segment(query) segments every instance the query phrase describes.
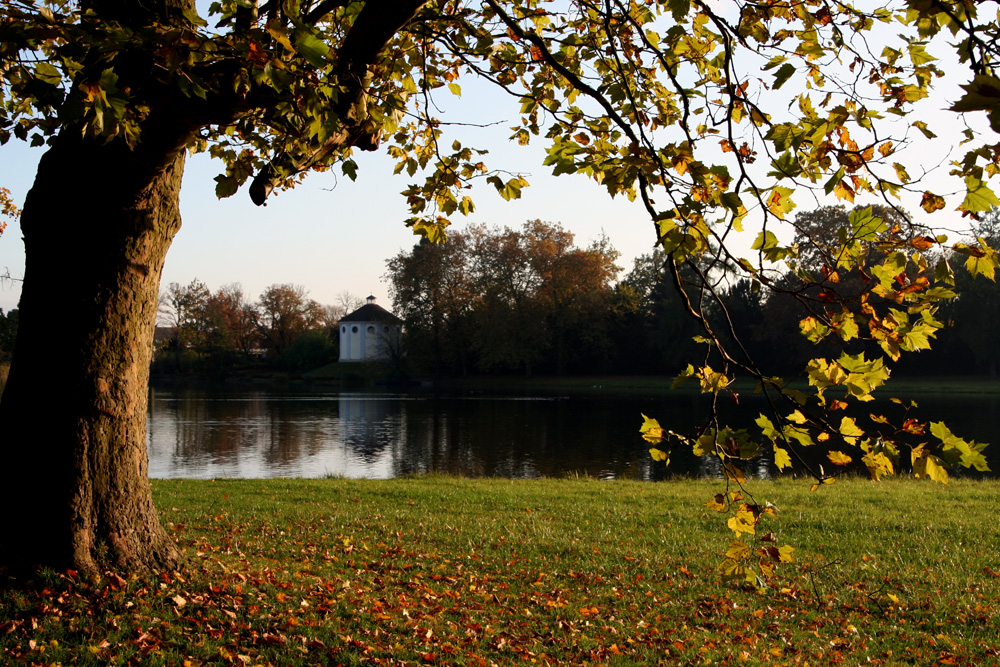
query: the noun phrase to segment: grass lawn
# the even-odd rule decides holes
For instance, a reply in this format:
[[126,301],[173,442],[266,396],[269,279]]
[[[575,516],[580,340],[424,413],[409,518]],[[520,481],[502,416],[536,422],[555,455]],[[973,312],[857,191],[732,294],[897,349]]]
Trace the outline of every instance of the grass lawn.
[[163,518],[189,558],[182,572],[126,579],[109,574],[96,582],[83,582],[66,573],[45,573],[34,586],[0,592],[0,664],[27,665],[475,665],[1000,665],[1000,539],[997,528],[1000,483],[955,480],[946,486],[908,481],[845,480],[812,494],[804,481],[759,482],[751,489],[779,506],[779,517],[768,521],[780,544],[794,545],[796,562],[779,567],[779,581],[763,591],[721,581],[716,567],[732,536],[722,515],[704,507],[722,484],[697,480],[660,483],[601,482],[590,480],[509,481],[430,477],[391,480],[157,481],[153,486]]
[[[437,383],[440,388],[457,390],[541,392],[545,393],[566,392],[574,394],[601,394],[678,395],[699,393],[698,382],[689,381],[672,390],[674,377],[661,375],[653,376],[608,376],[543,376],[528,378],[515,376],[493,377],[454,378]],[[982,376],[900,376],[892,379],[880,393],[883,397],[896,396],[903,398],[940,395],[1000,395],[1000,380]],[[733,388],[741,393],[751,393],[757,386],[757,382],[747,378],[736,378]],[[809,386],[805,380],[788,378],[792,380],[792,386],[804,390]]]

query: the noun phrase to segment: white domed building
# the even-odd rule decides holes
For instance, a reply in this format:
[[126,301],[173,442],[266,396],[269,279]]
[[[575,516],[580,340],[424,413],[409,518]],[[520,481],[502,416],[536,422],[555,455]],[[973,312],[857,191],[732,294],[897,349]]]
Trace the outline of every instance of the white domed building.
[[375,296],[368,296],[364,306],[340,319],[339,328],[340,362],[355,362],[386,361],[398,354],[402,340],[402,320],[377,304]]

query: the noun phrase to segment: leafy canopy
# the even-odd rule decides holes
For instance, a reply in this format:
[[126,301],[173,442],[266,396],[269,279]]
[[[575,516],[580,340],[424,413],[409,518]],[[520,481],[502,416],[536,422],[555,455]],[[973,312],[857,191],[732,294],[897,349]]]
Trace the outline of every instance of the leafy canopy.
[[[249,181],[253,201],[263,204],[273,187],[291,187],[305,171],[335,168],[354,178],[353,151],[386,145],[400,172],[412,180],[403,193],[413,214],[406,223],[433,241],[444,240],[450,215],[473,213],[472,183],[485,179],[504,199],[517,199],[528,181],[486,165],[485,151],[445,139],[446,125],[432,115],[434,95],[461,95],[464,77],[487,79],[511,94],[519,113],[510,138],[522,145],[541,141],[554,174],[584,174],[615,196],[642,202],[688,311],[703,324],[706,360],[684,373],[715,397],[730,392],[736,373],[755,377],[774,410],[751,431],[723,427],[714,409],[701,433],[673,439],[721,460],[727,480],[742,485],[740,461],[769,446],[780,469],[798,464],[822,485],[859,460],[876,479],[899,470],[907,447],[915,474],[944,481],[948,463],[977,466],[979,446],[924,424],[904,413],[898,422],[879,414],[867,419],[842,415],[848,401],[868,401],[903,353],[927,349],[942,324],[935,314],[940,303],[955,297],[951,257],[960,256],[971,273],[993,279],[998,253],[983,239],[957,243],[902,214],[900,206],[912,197],[927,215],[975,217],[1000,203],[991,184],[1000,168],[994,138],[969,128],[949,172],[961,185],[953,194],[921,181],[928,168],[907,149],[941,132],[916,111],[929,101],[973,121],[984,112],[992,131],[1000,130],[996,5],[968,0],[901,0],[880,6],[832,0],[710,3],[687,0],[482,0],[287,0],[214,2],[204,20],[189,1],[169,1],[146,21],[135,18],[144,11],[111,1],[11,0],[0,9],[0,143],[15,137],[40,146],[67,130],[96,142],[119,142],[141,152],[178,138],[164,135],[165,118],[183,118],[192,132],[179,135],[191,151],[207,151],[226,166],[216,180],[219,197],[231,196]],[[789,390],[787,379],[770,377],[746,354],[733,330],[726,346],[705,315],[712,303],[721,308],[719,280],[736,272],[760,289],[791,293],[807,310],[799,329],[810,341],[871,342],[876,349],[815,358],[803,370],[807,391]],[[900,213],[895,219],[865,205],[816,242],[823,260],[784,239],[783,224],[808,196],[879,205]],[[766,508],[732,492],[712,503],[735,509],[730,524],[737,536],[753,535]],[[934,99],[945,66],[967,79],[959,99]],[[808,463],[800,450],[820,444],[830,447],[828,469]],[[864,289],[841,290],[847,275],[859,276]],[[761,563],[780,563],[787,555],[764,550]],[[653,457],[668,461],[669,446],[658,442]],[[741,232],[754,239],[747,252],[739,251]],[[739,563],[745,551],[734,546],[726,559]],[[794,290],[783,278],[786,268],[799,280]],[[647,419],[646,439],[661,431]],[[730,562],[727,574],[743,574]]]

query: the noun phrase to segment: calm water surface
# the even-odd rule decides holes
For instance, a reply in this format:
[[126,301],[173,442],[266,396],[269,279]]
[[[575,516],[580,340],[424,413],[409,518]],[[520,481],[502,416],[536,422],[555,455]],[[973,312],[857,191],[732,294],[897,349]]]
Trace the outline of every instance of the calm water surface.
[[[674,454],[669,469],[651,461],[647,446],[638,435],[642,412],[658,419],[665,427],[684,432],[696,426],[708,407],[703,398],[690,396],[650,399],[633,396],[493,396],[477,394],[450,396],[416,393],[282,393],[263,391],[227,392],[185,389],[152,391],[147,435],[151,478],[237,478],[342,476],[384,478],[414,473],[437,472],[469,476],[496,476],[514,478],[583,474],[601,478],[658,479],[669,475],[716,475],[711,457],[697,458],[679,451]],[[921,401],[921,407],[934,419],[945,418],[958,434],[987,442],[1000,424],[1000,401],[995,397]],[[752,397],[742,397],[739,406],[726,405],[732,423],[751,424],[764,405]],[[994,471],[1000,470],[1000,443],[986,450]],[[766,461],[752,467],[757,475],[769,475]]]

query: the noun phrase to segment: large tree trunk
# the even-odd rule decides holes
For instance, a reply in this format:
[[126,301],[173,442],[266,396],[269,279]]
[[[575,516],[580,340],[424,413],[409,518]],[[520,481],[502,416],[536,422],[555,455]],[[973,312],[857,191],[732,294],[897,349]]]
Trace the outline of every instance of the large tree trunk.
[[94,574],[106,565],[142,570],[168,568],[175,564],[179,553],[158,520],[147,474],[146,421],[149,370],[161,272],[166,252],[180,225],[178,202],[184,162],[184,148],[161,151],[157,162],[136,155],[116,142],[108,144],[82,139],[70,127],[41,159],[36,180],[26,199],[21,222],[27,256],[15,353],[0,411],[0,509],[0,565],[71,568]]

